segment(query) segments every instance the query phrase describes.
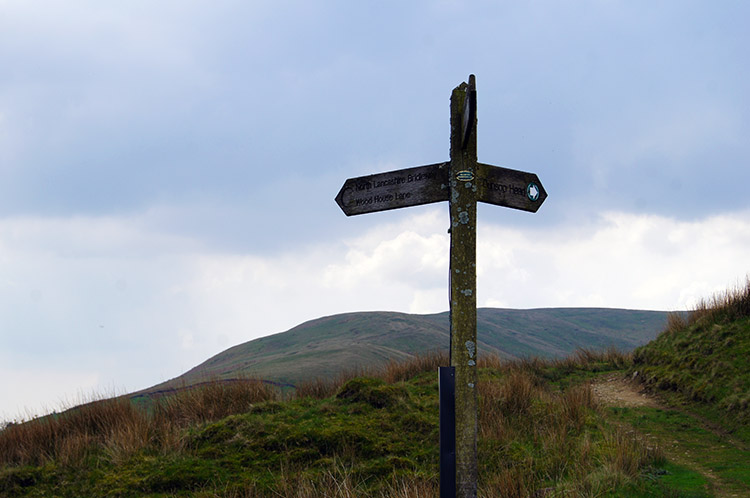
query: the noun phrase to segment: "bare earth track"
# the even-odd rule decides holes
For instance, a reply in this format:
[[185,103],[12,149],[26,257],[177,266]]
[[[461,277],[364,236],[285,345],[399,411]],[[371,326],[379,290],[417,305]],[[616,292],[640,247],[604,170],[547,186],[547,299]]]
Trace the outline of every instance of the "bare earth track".
[[[658,437],[647,433],[643,435],[655,441],[663,451],[667,459],[680,465],[693,469],[703,475],[709,483],[709,488],[713,495],[719,498],[750,497],[750,492],[739,490],[734,486],[726,482],[711,469],[702,454],[697,454],[683,441],[673,438]],[[592,384],[592,391],[599,402],[605,406],[637,408],[646,407],[661,410],[675,410],[675,408],[667,406],[655,396],[644,391],[638,383],[629,381],[620,374],[611,374],[600,379]],[[719,433],[707,424],[704,428],[721,438],[721,447],[729,445],[744,449],[742,444],[723,434]]]
[[602,378],[591,386],[594,394],[600,403],[608,406],[635,407],[639,406],[660,407],[660,405],[654,398],[639,390],[639,387],[623,378],[621,374],[615,374]]

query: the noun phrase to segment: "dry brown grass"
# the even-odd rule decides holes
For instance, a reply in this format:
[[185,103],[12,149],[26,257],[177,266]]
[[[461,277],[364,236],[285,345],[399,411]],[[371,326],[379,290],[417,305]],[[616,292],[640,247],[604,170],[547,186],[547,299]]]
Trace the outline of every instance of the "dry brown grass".
[[[658,457],[658,450],[651,448],[634,434],[606,429],[604,439],[593,440],[587,427],[599,410],[589,385],[585,383],[560,391],[545,380],[550,371],[592,367],[604,361],[627,362],[629,357],[615,351],[597,353],[581,350],[569,359],[542,360],[537,358],[507,361],[491,357],[482,357],[479,366],[487,370],[478,384],[479,418],[479,439],[490,442],[480,454],[484,467],[479,497],[576,496],[596,496],[616,483],[636,477],[640,469]],[[198,387],[178,390],[176,394],[158,399],[149,411],[140,409],[124,397],[89,403],[57,415],[10,426],[0,433],[0,466],[42,465],[50,461],[69,466],[82,465],[93,451],[103,451],[108,461],[118,464],[146,447],[164,453],[190,451],[183,442],[186,428],[252,410],[253,404],[282,399],[279,390],[257,381],[245,380],[229,382],[209,382]],[[322,475],[314,475],[303,469],[286,470],[273,491],[250,488],[239,490],[228,485],[224,491],[207,491],[200,496],[226,496],[345,497],[362,496],[363,485],[343,462],[337,463]],[[448,356],[435,353],[404,363],[391,363],[381,369],[366,373],[391,383],[403,381],[425,372],[437,373],[437,367],[448,363]],[[426,497],[437,496],[437,476],[402,476],[385,485],[379,497]],[[292,397],[321,399],[331,396],[347,381],[364,372],[348,372],[333,381],[313,380],[298,387]],[[542,482],[567,482],[555,488],[545,488]]]
[[336,460],[330,468],[321,475],[313,477],[303,469],[281,469],[277,486],[270,490],[252,485],[239,489],[229,486],[217,493],[202,493],[200,497],[211,498],[353,498],[367,496],[373,498],[433,498],[439,495],[438,475],[431,478],[415,477],[393,477],[390,483],[386,483],[381,491],[374,494],[363,491],[366,487],[366,482],[359,480],[355,477],[351,467],[341,460]]
[[218,492],[205,492],[200,494],[201,498],[357,498],[365,496],[373,498],[433,498],[439,495],[439,487],[436,479],[410,478],[401,478],[395,479],[376,494],[362,491],[364,484],[357,482],[346,469],[334,468],[321,477],[313,479],[301,471],[290,473],[285,473],[280,481],[280,485],[271,491],[254,486],[239,489],[229,486]]
[[297,384],[294,395],[297,398],[302,398],[323,399],[332,396],[340,386],[340,382],[326,380],[321,378],[316,378]]
[[[716,294],[709,298],[700,300],[689,314],[687,318],[675,319],[674,327],[681,327],[676,329],[678,330],[704,319],[709,322],[716,322],[736,320],[750,316],[750,278],[748,278],[744,286],[739,286]],[[672,331],[672,325],[670,324],[667,329]]]
[[499,497],[516,498],[527,498],[534,495],[533,475],[531,471],[531,462],[522,462],[517,465],[507,468],[503,468],[486,480],[478,491],[478,498],[495,498]]
[[627,430],[621,427],[611,432],[606,435],[607,442],[615,449],[609,461],[610,465],[619,472],[621,472],[630,478],[634,478],[638,476],[641,469],[653,461],[663,459],[663,453],[661,449],[645,440],[642,435],[631,429]]
[[55,459],[66,465],[82,460],[92,445],[105,442],[122,427],[135,425],[142,416],[128,399],[115,399],[91,402],[72,409],[62,414],[55,414],[25,423],[11,424],[0,434],[0,465],[42,465],[50,460]]
[[[260,381],[248,379],[237,379],[229,381],[209,381],[196,386],[177,388],[174,393],[157,398],[149,410],[139,409],[127,396],[88,402],[59,414],[53,414],[23,423],[9,424],[0,434],[0,465],[41,465],[52,460],[71,465],[82,462],[93,448],[103,448],[108,457],[114,461],[121,461],[150,444],[166,452],[181,450],[181,429],[192,425],[221,419],[229,415],[247,412],[254,404],[283,398],[278,390]],[[369,375],[393,382],[406,379],[423,371],[435,371],[446,357],[436,354],[429,354],[404,363],[391,362],[383,368],[369,371],[358,370],[343,373],[333,380],[314,379],[299,385],[293,396],[321,399],[331,396],[347,381],[362,375]]]
[[480,356],[478,363],[479,368],[486,368],[505,373],[513,371],[520,371],[530,376],[535,382],[541,382],[545,372],[552,370],[558,370],[562,372],[570,372],[583,369],[595,369],[599,365],[609,365],[621,369],[631,365],[633,360],[632,353],[623,352],[613,347],[602,350],[594,350],[579,348],[573,353],[565,357],[557,358],[528,357],[510,360],[501,359],[495,356]]
[[102,448],[113,461],[120,461],[147,446],[154,446],[166,452],[179,450],[181,446],[180,429],[193,424],[217,420],[231,414],[244,412],[255,403],[266,401],[275,397],[276,393],[273,389],[258,381],[216,382],[204,383],[199,387],[179,391],[175,394],[156,400],[150,411],[139,408],[127,396],[89,402],[58,414],[53,414],[23,423],[9,424],[0,434],[0,466],[40,465],[53,460],[64,465],[75,465],[85,460],[93,449]]
[[407,361],[390,361],[385,366],[367,369],[359,369],[343,372],[333,379],[314,378],[297,384],[293,397],[298,398],[309,397],[315,399],[323,399],[333,395],[347,382],[357,377],[366,376],[380,379],[390,383],[394,383],[407,380],[424,372],[437,372],[438,366],[444,366],[448,364],[448,355],[440,352],[432,352],[421,355],[417,355]]
[[[630,361],[629,356],[613,351],[600,352],[580,351],[571,358],[559,360],[524,359],[517,361],[486,360],[483,365],[490,365],[504,374],[499,377],[488,376],[479,383],[479,440],[495,441],[481,458],[493,462],[494,472],[485,475],[480,490],[480,496],[528,497],[533,496],[599,496],[628,481],[637,478],[642,468],[660,459],[661,451],[635,433],[600,425],[601,413],[590,384],[585,382],[560,390],[543,381],[546,371],[589,367],[594,369],[605,360],[619,365]],[[603,431],[604,439],[592,440],[592,431]],[[547,489],[542,482],[561,483]]]
[[683,330],[688,327],[691,319],[690,315],[685,313],[679,312],[672,312],[667,315],[667,323],[663,332],[672,335],[678,332]]
[[218,420],[227,416],[248,411],[256,403],[268,401],[276,398],[278,394],[276,389],[258,380],[246,379],[240,379],[229,381],[213,381],[197,386],[181,389],[177,395],[162,398],[154,405],[154,418],[157,423],[171,422],[181,426],[209,421]]
[[447,353],[437,352],[432,352],[422,355],[418,355],[411,360],[406,362],[402,362],[390,361],[378,376],[389,383],[394,383],[407,380],[415,376],[425,372],[437,372],[438,367],[444,366],[448,364],[448,357]]

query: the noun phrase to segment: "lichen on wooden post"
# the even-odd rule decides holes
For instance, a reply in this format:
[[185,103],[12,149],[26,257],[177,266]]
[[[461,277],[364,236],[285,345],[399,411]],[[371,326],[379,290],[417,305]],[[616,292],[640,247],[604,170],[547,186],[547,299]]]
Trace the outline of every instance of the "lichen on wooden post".
[[[468,83],[463,83],[453,90],[451,97],[451,133],[450,162],[430,165],[347,179],[335,199],[347,216],[449,200],[451,228],[450,256],[451,364],[455,371],[455,438],[456,496],[463,498],[475,498],[477,494],[477,335],[476,300],[476,243],[477,201],[533,212],[537,211],[547,195],[536,174],[477,163],[476,108],[476,85],[474,75],[470,75]],[[441,443],[441,460],[445,449],[452,454],[452,447]],[[452,489],[446,492],[441,487],[441,495],[454,493]]]
[[[466,106],[475,105],[472,94],[475,90],[475,80],[472,74],[468,83],[463,83],[452,91],[451,101],[450,200],[451,239],[450,251],[451,366],[455,367],[456,474],[457,496],[462,498],[477,497],[477,368],[476,269],[477,164],[476,116],[475,107],[470,114]],[[465,115],[471,116],[467,121]]]

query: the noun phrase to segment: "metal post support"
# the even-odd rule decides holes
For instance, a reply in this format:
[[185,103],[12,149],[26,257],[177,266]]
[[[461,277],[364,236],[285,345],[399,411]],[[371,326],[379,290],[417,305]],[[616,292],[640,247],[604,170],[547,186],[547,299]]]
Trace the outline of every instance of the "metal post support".
[[455,367],[439,367],[439,422],[440,444],[440,498],[456,498],[455,437]]

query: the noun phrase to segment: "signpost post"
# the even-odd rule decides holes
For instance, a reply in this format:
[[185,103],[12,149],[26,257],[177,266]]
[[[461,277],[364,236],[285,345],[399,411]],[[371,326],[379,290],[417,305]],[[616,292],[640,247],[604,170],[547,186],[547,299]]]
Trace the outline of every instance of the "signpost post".
[[445,201],[449,201],[450,221],[450,366],[440,372],[441,497],[475,498],[477,494],[477,392],[476,245],[476,227],[477,201],[536,213],[548,195],[535,174],[493,166],[477,162],[476,115],[476,86],[474,74],[454,89],[451,96],[451,134],[450,161],[350,179],[346,180],[335,200],[347,216]]

